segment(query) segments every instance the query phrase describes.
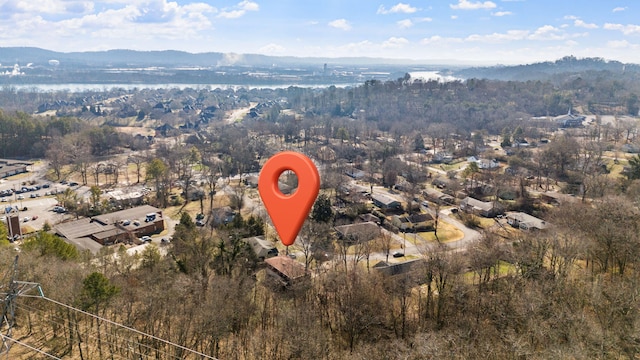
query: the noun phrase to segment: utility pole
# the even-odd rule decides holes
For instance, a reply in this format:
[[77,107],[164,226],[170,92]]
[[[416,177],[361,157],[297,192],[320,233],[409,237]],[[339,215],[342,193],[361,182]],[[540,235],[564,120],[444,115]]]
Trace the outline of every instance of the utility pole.
[[0,350],[0,354],[7,353],[9,352],[12,341],[7,340],[12,338],[12,331],[15,324],[15,302],[16,298],[34,289],[38,290],[40,296],[45,297],[39,284],[35,283],[19,281],[15,280],[17,274],[18,260],[18,256],[16,255],[13,266],[13,271],[11,272],[10,279],[7,285],[0,285],[2,289],[7,289],[3,292],[0,292],[3,302],[2,316],[0,319],[0,331],[6,327],[6,331],[1,335],[2,339],[2,346]]

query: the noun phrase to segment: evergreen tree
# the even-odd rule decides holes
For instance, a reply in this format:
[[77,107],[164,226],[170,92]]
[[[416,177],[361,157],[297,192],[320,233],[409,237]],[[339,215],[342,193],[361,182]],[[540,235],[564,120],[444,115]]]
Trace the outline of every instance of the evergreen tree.
[[333,210],[331,209],[331,205],[330,200],[325,194],[321,194],[316,201],[313,208],[312,213],[312,219],[318,222],[323,222],[327,223],[332,219],[333,215]]

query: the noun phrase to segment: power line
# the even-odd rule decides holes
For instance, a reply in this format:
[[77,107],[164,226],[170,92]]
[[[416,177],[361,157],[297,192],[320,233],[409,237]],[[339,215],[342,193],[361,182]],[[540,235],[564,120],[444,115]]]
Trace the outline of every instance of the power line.
[[[119,345],[113,341],[108,341],[111,339],[120,340],[128,344],[137,346],[137,348],[141,349],[143,348],[151,352],[154,352],[162,354],[168,358],[180,359],[181,357],[176,355],[172,355],[167,351],[152,347],[151,345],[141,343],[137,341],[133,341],[123,336],[119,336],[111,333],[105,329],[105,333],[101,334],[105,337],[100,339],[101,342],[112,345],[117,348]],[[49,314],[46,320],[63,328],[67,327],[67,320],[58,316]],[[85,329],[84,337],[98,340],[98,338],[96,334],[97,330],[90,328],[92,329]],[[44,312],[44,310],[28,306],[29,305],[22,305],[17,305],[17,309],[22,309],[29,312]],[[134,354],[146,357],[152,357],[152,355],[142,353],[135,350],[129,350]],[[118,358],[122,358],[122,355],[112,354],[117,356]],[[132,348],[136,350],[136,347]]]
[[46,300],[55,304],[66,308],[83,314],[105,322],[114,326],[122,328],[131,331],[135,333],[152,339],[175,347],[206,359],[217,360],[217,359],[211,356],[186,347],[158,337],[143,332],[128,326],[123,325],[80,309],[78,309],[52,299],[45,297],[47,296],[26,295],[20,295],[23,297],[29,297],[42,299]]
[[[0,292],[0,295],[4,297],[4,307],[2,315],[0,318],[0,329],[5,322],[7,326],[7,335],[1,334],[2,344],[8,356],[10,347],[8,341],[21,345],[54,359],[60,359],[52,355],[25,343],[16,340],[11,337],[12,332],[15,321],[15,310],[17,306],[15,299],[18,297],[29,297],[46,300],[64,308],[80,313],[111,325],[117,328],[125,329],[134,333],[176,348],[200,357],[202,359],[207,359],[216,360],[215,358],[200,352],[158,337],[143,332],[131,327],[123,325],[91,313],[73,307],[49,298],[45,297],[43,292],[39,284],[30,282],[18,281],[15,279],[17,272],[18,256],[16,256],[14,262],[12,271],[5,274],[5,279],[10,276],[10,280],[6,292]],[[156,356],[160,353],[171,356],[175,358],[181,358],[178,356],[174,356],[163,350],[146,345],[136,341],[125,340],[127,344],[132,344],[137,346],[138,350],[142,350],[143,347],[151,351],[156,351]],[[106,332],[104,341],[108,344],[118,346],[106,339],[125,339],[116,335]],[[128,346],[132,353],[148,358],[153,355],[143,354]],[[32,295],[26,294],[36,288],[39,295]],[[55,321],[50,318],[49,320],[59,325],[61,324]],[[65,319],[61,319],[63,329]],[[86,336],[98,339],[94,336],[87,334]],[[76,329],[77,336],[80,336],[80,332]],[[0,289],[5,288],[4,284],[1,284]]]
[[17,344],[25,347],[37,352],[50,358],[58,360],[63,360],[53,355],[47,353],[39,349],[22,342],[12,338],[4,335],[5,334],[0,334],[3,340],[3,342],[6,341],[10,341]]

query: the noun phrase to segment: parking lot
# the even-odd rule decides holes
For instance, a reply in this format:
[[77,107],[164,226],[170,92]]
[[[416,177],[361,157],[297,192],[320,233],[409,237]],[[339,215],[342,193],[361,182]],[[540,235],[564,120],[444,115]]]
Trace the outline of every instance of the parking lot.
[[71,215],[51,211],[57,203],[55,196],[56,193],[64,191],[70,185],[51,182],[44,179],[44,164],[30,166],[29,173],[10,177],[4,179],[0,179],[0,207],[2,210],[0,217],[4,222],[8,215],[5,211],[9,208],[14,210],[11,214],[16,214],[20,217],[22,228],[26,227],[36,231],[41,229],[46,221],[52,225],[62,221],[66,217]]

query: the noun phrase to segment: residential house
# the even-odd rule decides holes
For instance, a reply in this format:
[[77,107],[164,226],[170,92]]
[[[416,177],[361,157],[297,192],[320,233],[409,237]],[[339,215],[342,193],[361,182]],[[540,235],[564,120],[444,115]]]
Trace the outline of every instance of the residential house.
[[433,156],[432,161],[434,163],[443,163],[448,164],[452,162],[453,160],[453,155],[447,152],[438,152]]
[[455,203],[455,199],[454,197],[434,189],[430,188],[423,190],[422,194],[428,200],[435,203],[440,204],[450,204],[450,205]]
[[409,220],[406,215],[395,215],[391,217],[391,224],[396,227],[396,228],[402,232],[413,231],[413,225]]
[[335,228],[339,239],[349,242],[353,243],[357,243],[369,241],[378,237],[380,233],[380,229],[376,223],[372,222],[363,222],[359,223],[337,226]]
[[284,286],[289,286],[302,280],[308,276],[304,266],[298,262],[286,256],[276,256],[264,260],[267,267],[267,274],[278,283]]
[[416,213],[408,216],[409,221],[413,224],[414,231],[426,231],[433,230],[434,226],[434,220],[433,216],[427,213]]
[[211,219],[213,226],[225,225],[233,221],[236,215],[236,214],[229,206],[225,206],[220,208],[213,208],[211,215]]
[[640,145],[631,143],[629,143],[621,146],[621,150],[624,152],[629,153],[633,153],[635,154],[640,153]]
[[396,263],[388,263],[384,261],[379,262],[373,266],[373,269],[387,276],[408,275],[414,274],[419,276],[418,272],[422,269],[421,268],[425,263],[425,259],[414,259],[410,260]]
[[359,218],[362,222],[372,222],[378,225],[381,223],[381,219],[377,216],[370,213],[364,213],[366,214],[361,214],[358,216]]
[[521,212],[507,212],[506,216],[507,220],[507,223],[513,227],[519,228],[523,230],[542,230],[547,228],[549,224],[543,220],[528,214]]
[[347,167],[349,168],[345,169],[345,174],[350,177],[357,180],[364,178],[365,174],[365,172],[361,170],[354,167]]
[[466,197],[461,201],[460,205],[460,209],[466,212],[471,213],[485,217],[490,218],[494,217],[499,214],[503,213],[502,207],[498,203],[492,202],[484,202],[470,197]]
[[242,239],[242,241],[248,244],[252,249],[256,255],[259,260],[263,261],[266,259],[276,256],[278,256],[279,252],[272,243],[264,238],[264,236],[255,236],[251,237]]
[[434,218],[430,214],[424,213],[417,213],[408,216],[406,215],[396,215],[392,216],[391,221],[393,225],[397,227],[400,231],[404,232],[409,231],[422,232],[426,231],[433,230],[434,226]]
[[244,181],[247,186],[251,188],[256,188],[258,187],[258,183],[259,177],[253,175],[251,176],[246,177]]
[[499,167],[499,162],[498,162],[494,159],[488,160],[490,159],[479,159],[473,156],[472,156],[468,158],[468,162],[475,162],[478,166],[479,169],[484,169],[488,170],[495,169]]
[[401,202],[398,200],[388,195],[379,193],[374,193],[372,196],[372,200],[375,205],[383,210],[398,210],[402,208]]

